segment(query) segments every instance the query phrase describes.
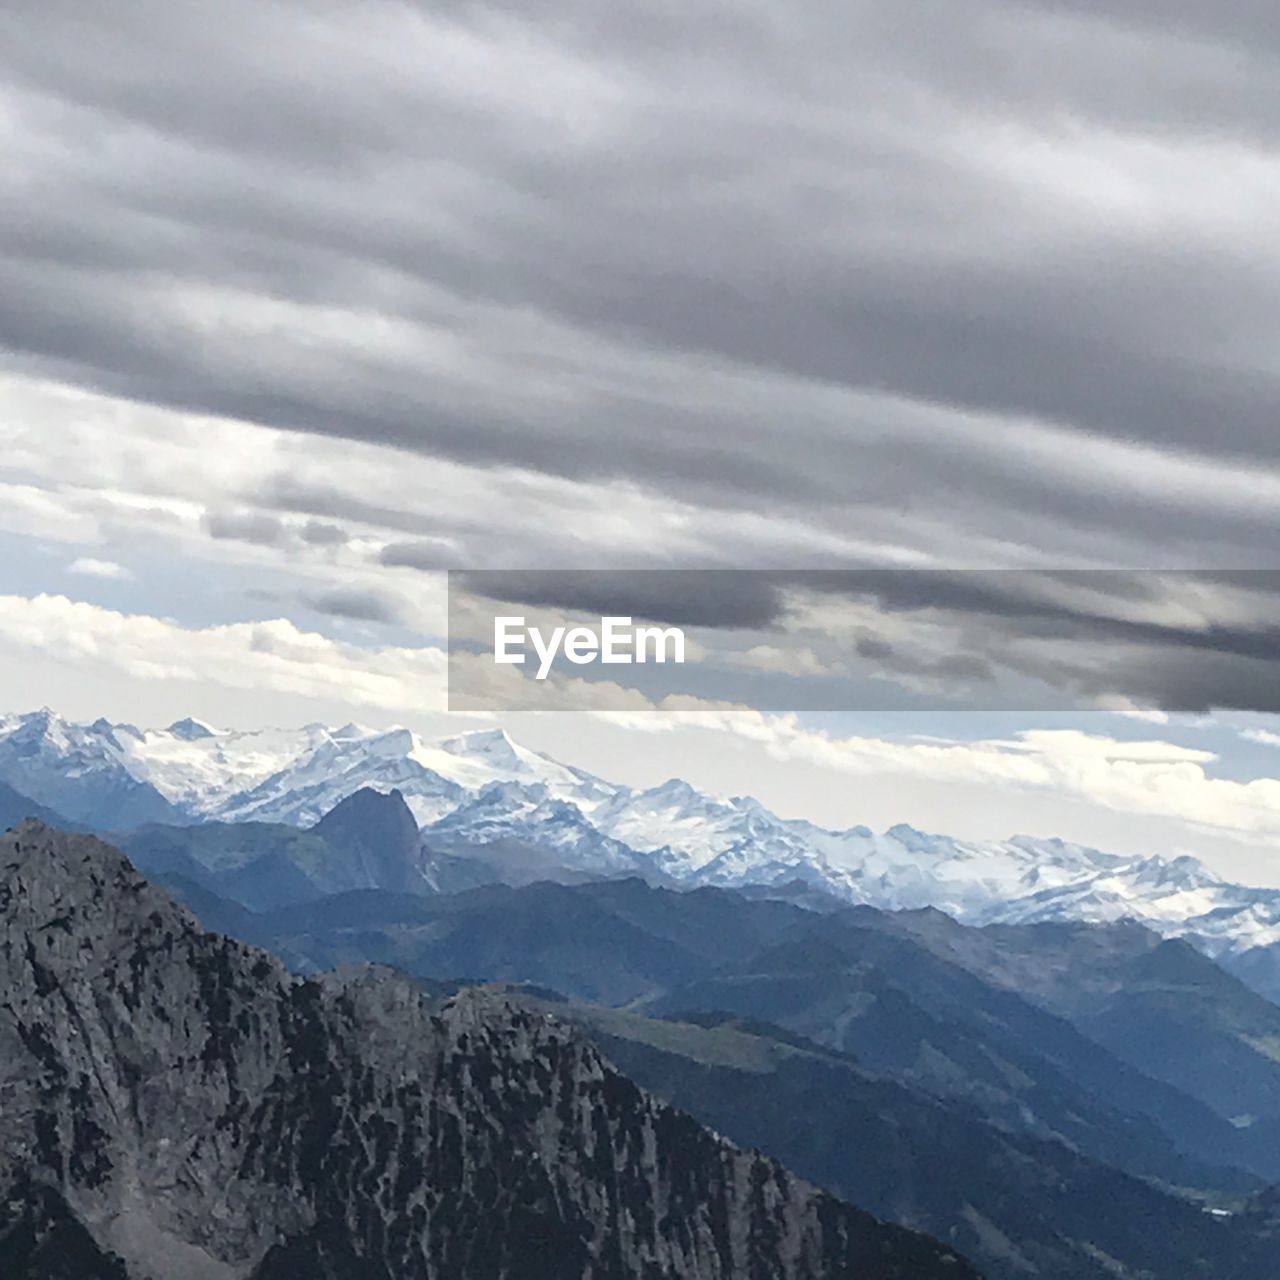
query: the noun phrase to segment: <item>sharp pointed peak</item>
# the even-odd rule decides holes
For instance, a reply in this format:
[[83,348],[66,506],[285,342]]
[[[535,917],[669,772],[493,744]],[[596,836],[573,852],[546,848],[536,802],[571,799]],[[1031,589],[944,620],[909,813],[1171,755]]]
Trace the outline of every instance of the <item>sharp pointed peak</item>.
[[685,797],[701,796],[699,792],[685,779],[673,776],[661,783],[649,789],[649,794],[656,796]]
[[189,741],[193,741],[218,736],[219,731],[204,721],[191,717],[185,717],[174,722],[168,726],[166,732],[175,737]]
[[318,830],[341,824],[352,818],[362,822],[373,818],[403,820],[417,829],[417,824],[402,792],[397,787],[385,792],[371,786],[363,786],[339,800],[313,827]]

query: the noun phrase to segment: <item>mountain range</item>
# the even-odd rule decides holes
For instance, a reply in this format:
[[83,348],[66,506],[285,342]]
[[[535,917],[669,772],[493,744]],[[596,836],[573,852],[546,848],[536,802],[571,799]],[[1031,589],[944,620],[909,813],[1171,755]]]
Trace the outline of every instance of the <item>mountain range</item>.
[[877,1219],[818,1190],[760,1153],[741,1151],[627,1081],[573,1026],[494,992],[472,989],[437,1001],[393,971],[372,968],[302,980],[269,954],[202,930],[111,847],[28,820],[0,840],[0,1256],[7,1280],[290,1280],[303,1275],[346,1280],[966,1280],[977,1275],[950,1247]]
[[887,913],[861,906],[815,911],[781,899],[710,887],[676,892],[632,878],[571,884],[493,885],[429,898],[364,889],[257,914],[181,880],[172,884],[206,925],[266,947],[303,973],[374,961],[415,977],[431,990],[498,981],[578,1025],[637,1082],[738,1142],[761,1148],[815,1182],[891,1220],[945,1239],[993,1280],[1184,1279],[1266,1273],[1257,1250],[1269,1250],[1271,1216],[1255,1208],[1255,1190],[1279,1179],[1280,1011],[1184,942],[1164,939],[1136,924],[968,927],[932,910]]
[[[187,719],[160,731],[41,714],[0,718],[0,821],[37,817],[32,849],[10,861],[2,911],[37,890],[75,901],[137,894],[149,911],[115,900],[111,927],[89,907],[22,914],[6,945],[9,990],[33,989],[67,1011],[56,1063],[20,998],[0,1007],[16,1020],[0,1096],[30,1111],[7,1184],[0,1158],[0,1248],[27,1251],[23,1280],[142,1277],[155,1258],[204,1280],[191,1246],[231,1261],[207,1280],[263,1280],[299,1267],[339,1278],[408,1274],[440,1263],[403,1208],[426,1200],[425,1184],[410,1179],[378,1202],[382,1224],[358,1219],[372,1191],[332,1198],[290,1164],[285,1217],[260,1219],[193,1193],[210,1172],[179,1175],[119,1122],[138,1103],[120,1090],[152,1072],[209,1075],[166,1057],[179,1017],[161,1000],[142,1038],[109,1018],[116,986],[191,968],[205,1043],[251,1051],[233,1070],[258,1081],[262,1045],[243,1045],[244,1027],[273,1026],[274,1064],[311,1062],[280,1087],[298,1106],[274,1126],[324,1116],[332,1093],[358,1133],[413,1129],[404,1110],[370,1109],[347,1077],[383,1062],[367,1048],[402,1034],[448,1062],[463,1052],[454,1018],[491,1029],[486,1051],[528,1059],[532,1034],[560,1027],[568,1059],[616,1065],[641,1088],[838,1198],[945,1244],[992,1280],[1247,1280],[1266,1273],[1280,1220],[1280,1007],[1254,989],[1268,946],[1221,948],[1185,882],[1205,878],[1219,896],[1268,893],[1222,884],[1192,860],[1128,859],[1054,841],[961,842],[906,829],[833,831],[776,816],[753,799],[711,797],[678,779],[646,790],[621,786],[525,749],[497,730],[424,742],[404,730],[323,729],[234,734]],[[583,1170],[562,1167],[591,1145],[585,1130],[560,1129],[555,1203],[581,1244]],[[249,1198],[266,1187],[240,1144],[267,1142],[250,1118],[223,1114],[209,1160],[230,1144]],[[242,966],[204,975],[208,947],[261,969],[264,998],[318,1009],[291,1041],[294,1014],[250,1003]],[[99,1197],[80,1183],[102,1131],[113,1136],[105,1158],[117,1185]],[[631,1276],[635,1257],[602,1261],[603,1236],[585,1245],[599,1276]],[[21,1093],[34,1059],[61,1111]],[[525,1249],[527,1223],[501,1202],[486,1207]],[[237,1220],[238,1242],[201,1236],[194,1219]],[[91,838],[54,835],[49,826],[108,835],[133,865]],[[501,1261],[467,1258],[461,1274],[503,1276]],[[655,1258],[685,1247],[662,1230],[646,1246]],[[466,1220],[467,1204],[438,1201],[446,1222]],[[75,985],[68,947],[85,960],[88,987]],[[512,1151],[488,1146],[476,1156],[504,1167]],[[65,1163],[51,1166],[39,1153],[56,1137]],[[440,1075],[414,1083],[442,1103]],[[137,991],[118,994],[138,1024]],[[221,1108],[218,1082],[199,1106]],[[314,1083],[319,1043],[327,1075]]]
[[[190,1245],[241,1264],[259,1256],[266,1227],[219,1202],[214,1233],[193,1235],[210,1187],[241,1177],[262,1116],[243,1104],[280,1088],[289,1100],[286,1117],[272,1115],[271,1144],[299,1145],[291,1126],[325,1129],[336,1107],[361,1153],[331,1155],[324,1174],[350,1181],[343,1159],[397,1163],[404,1138],[369,1155],[364,1134],[403,1133],[411,1118],[401,1104],[371,1108],[347,1078],[411,1057],[461,1054],[470,1079],[478,1060],[450,1019],[497,1029],[485,1052],[517,1059],[500,1067],[503,1093],[519,1090],[528,1034],[570,1027],[639,1085],[739,1144],[766,1152],[808,1181],[975,1260],[989,1280],[1251,1280],[1267,1268],[1275,1216],[1261,1187],[1280,1173],[1273,1132],[1252,1137],[1213,1109],[1235,1105],[1207,1075],[1195,1097],[1134,1066],[1021,992],[1114,988],[1141,999],[1137,964],[1179,947],[1192,964],[1150,965],[1166,994],[1198,1011],[1182,1023],[1189,1053],[1267,1033],[1280,1013],[1190,948],[1132,926],[1074,926],[1037,960],[1036,925],[973,930],[933,911],[886,913],[860,906],[821,912],[717,887],[678,892],[631,879],[486,887],[428,897],[365,889],[258,914],[182,882],[205,933],[101,843],[26,823],[13,834],[0,897],[14,924],[0,940],[14,1036],[0,1048],[17,1117],[30,1104],[36,1139],[8,1136],[6,1150],[26,1154],[9,1194],[11,1239],[50,1235],[71,1251],[93,1242],[126,1260],[132,1278],[147,1261],[193,1269]],[[343,1280],[385,1273],[361,1269],[388,1229],[353,1219],[356,1204],[321,1195],[302,1162],[284,1169],[293,1213],[322,1224],[294,1238],[276,1223],[278,1254],[262,1253],[254,1280],[300,1267]],[[358,811],[366,839],[396,828],[397,799],[366,793]],[[164,1156],[195,1111],[212,1116],[213,1147]],[[553,1145],[571,1187],[586,1135],[561,1132]],[[82,1169],[128,1170],[128,1192],[81,1186]],[[512,1125],[538,1103],[533,1085],[511,1117],[472,1116],[477,1126]],[[378,1205],[404,1240],[401,1183]],[[182,1078],[181,1103],[138,1082]],[[209,1165],[228,1142],[240,1163],[234,1176]],[[466,1222],[467,1204],[436,1200],[445,1223]],[[1254,1084],[1279,1076],[1280,1064],[1259,1054]],[[282,993],[309,1017],[285,1016],[269,1009]],[[495,1203],[497,1232],[525,1232]],[[483,1260],[466,1257],[456,1275],[486,1275]],[[219,1066],[247,1096],[224,1098]],[[229,1244],[227,1217],[255,1243]],[[269,1069],[289,1082],[263,1086],[264,1037]],[[35,1103],[16,1085],[44,1078]],[[388,1273],[417,1275],[399,1253]],[[254,1168],[242,1196],[262,1194]],[[704,1274],[686,1260],[671,1276]],[[481,1160],[509,1160],[490,1146]]]
[[[937,912],[887,913],[864,907],[817,913],[778,900],[753,901],[737,891],[708,888],[683,892],[654,888],[637,879],[566,885],[491,886],[428,899],[363,890],[264,913],[249,912],[178,877],[167,883],[208,925],[270,949],[303,973],[374,960],[423,979],[531,983],[583,1002],[665,1016],[716,1011],[776,1024],[940,1095],[963,1099],[997,1123],[1059,1140],[1133,1172],[1175,1184],[1246,1185],[1222,1173],[1229,1166],[1280,1182],[1280,1052],[1280,1010],[1181,941],[1165,941],[1139,926],[1012,926],[999,933],[962,926]],[[1039,954],[1040,933],[1051,928],[1065,933]]]
[[[1192,857],[1121,856],[1052,838],[1017,836],[1001,841],[972,841],[924,833],[902,823],[878,834],[861,825],[838,831],[774,814],[751,797],[713,797],[676,778],[647,789],[616,784],[518,745],[501,729],[425,741],[408,730],[310,725],[298,730],[222,731],[190,718],[159,730],[110,723],[74,724],[46,711],[0,717],[0,782],[65,822],[110,831],[254,823],[307,831],[359,790],[400,791],[421,833],[401,865],[358,868],[329,866],[321,843],[295,859],[297,897],[363,887],[430,893],[492,883],[637,875],[654,884],[743,888],[803,885],[835,902],[895,910],[934,907],[967,924],[1070,922],[1111,923],[1132,918],[1167,938],[1185,938],[1264,995],[1280,998],[1280,891],[1228,883]],[[269,895],[291,892],[272,877],[290,860],[287,854],[255,868]],[[255,899],[250,886],[245,905],[279,905]]]

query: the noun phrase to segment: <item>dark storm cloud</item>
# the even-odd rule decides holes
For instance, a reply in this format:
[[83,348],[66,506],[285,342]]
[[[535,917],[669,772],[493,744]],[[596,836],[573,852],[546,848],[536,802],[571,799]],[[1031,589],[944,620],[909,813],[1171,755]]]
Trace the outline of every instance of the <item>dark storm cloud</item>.
[[[1280,383],[1272,356],[1280,306],[1269,224],[1280,123],[1280,38],[1270,8],[1251,3],[1097,6],[1082,0],[781,4],[555,0],[536,14],[514,4],[310,6],[285,0],[207,8],[144,1],[130,6],[10,6],[0,17],[12,135],[0,188],[0,339],[13,366],[131,397],[496,468],[513,465],[588,481],[615,479],[730,511],[810,523],[813,565],[839,562],[827,535],[871,536],[942,557],[1144,565],[1273,563],[1278,552],[1274,505],[1247,502],[1210,463],[1276,472]],[[381,524],[417,541],[459,533],[353,492],[337,475],[331,497],[276,485],[280,509]],[[738,531],[705,560],[759,564],[751,534]],[[502,563],[477,514],[462,543],[474,563]],[[1203,479],[1161,478],[1164,457],[1203,461]],[[1134,449],[1087,464],[1102,441]],[[1056,429],[1056,440],[1028,436],[1028,421]],[[550,560],[562,544],[549,526],[541,553]]]
[[528,572],[478,571],[450,574],[450,587],[488,599],[533,606],[561,608],[576,613],[634,617],[684,626],[759,629],[774,623],[782,614],[777,583],[769,574],[749,571],[685,571],[637,570],[624,572],[553,570]]
[[371,501],[357,493],[344,491],[335,484],[317,485],[301,483],[289,474],[277,473],[267,478],[254,493],[255,499],[264,506],[295,514],[342,519],[406,533],[421,534],[442,530],[445,526],[420,513]]
[[419,541],[415,542],[398,542],[385,545],[378,553],[378,562],[384,566],[413,568],[421,570],[436,571],[449,568],[451,558],[446,547],[439,543]]
[[283,543],[286,537],[286,531],[281,521],[267,514],[255,512],[210,512],[204,518],[204,526],[211,537],[218,540],[235,540],[265,546],[277,546]]
[[[787,648],[814,645],[813,625],[802,622],[809,602],[825,606],[827,624],[840,617],[839,605],[857,606],[858,628],[847,640],[852,680],[829,679],[760,694],[778,707],[844,709],[868,705],[865,675],[919,683],[919,677],[953,697],[965,686],[978,706],[1062,707],[1111,697],[1173,711],[1206,711],[1214,707],[1280,711],[1280,572],[1191,573],[866,570],[862,571],[474,572],[452,575],[449,590],[503,603],[501,608],[553,607],[575,615],[628,615],[701,630],[697,634],[713,665],[744,643],[714,633],[746,629],[760,633],[745,643],[770,645],[784,659]],[[929,623],[928,636],[892,626],[894,619]],[[866,624],[878,618],[892,641]],[[827,655],[839,657],[837,637]]]
[[[1234,585],[1255,593],[1280,591],[1280,573],[1148,575],[1129,571],[966,571],[861,569],[857,570],[680,570],[600,571],[540,570],[523,572],[465,571],[452,575],[460,589],[493,600],[558,607],[585,613],[627,613],[652,620],[714,628],[767,628],[781,623],[791,609],[786,592],[798,590],[834,598],[874,600],[886,613],[936,612],[959,618],[982,618],[1009,624],[1029,634],[1061,635],[1077,629],[1143,632],[1143,624],[1117,615],[1117,610],[1177,597],[1179,590],[1196,583]],[[1177,628],[1153,628],[1159,634],[1179,635]]]
[[308,607],[326,615],[350,620],[385,623],[396,623],[402,620],[403,611],[399,602],[383,592],[356,586],[332,589],[307,595],[304,600]]
[[348,540],[346,531],[340,526],[313,519],[307,521],[299,531],[299,535],[305,543],[315,546],[333,546],[343,544]]
[[[893,573],[802,575],[794,580],[802,586],[849,599],[871,599],[888,615],[926,614],[952,631],[957,652],[1077,698],[1119,698],[1169,711],[1207,712],[1215,707],[1280,711],[1280,573],[1190,574],[1099,572],[1036,574],[1006,571],[991,573]],[[896,654],[884,657],[885,670],[896,669]]]

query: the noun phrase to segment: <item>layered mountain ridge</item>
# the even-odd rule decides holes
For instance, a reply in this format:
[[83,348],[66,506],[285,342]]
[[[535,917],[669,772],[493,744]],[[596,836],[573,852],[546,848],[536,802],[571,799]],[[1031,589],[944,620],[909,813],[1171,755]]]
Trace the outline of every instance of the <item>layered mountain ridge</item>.
[[494,991],[470,990],[439,1004],[397,973],[371,968],[301,980],[265,952],[204,931],[115,851],[91,837],[66,835],[30,820],[0,839],[0,1237],[7,1275],[36,1280],[70,1276],[134,1280],[283,1280],[303,1274],[372,1280],[542,1280],[776,1277],[780,1280],[961,1280],[977,1274],[944,1245],[878,1221],[794,1178],[767,1157],[738,1150],[637,1089],[575,1031]]
[[677,779],[644,790],[615,784],[522,747],[496,729],[427,742],[405,729],[371,730],[354,725],[246,732],[221,731],[189,718],[159,731],[112,723],[74,724],[47,711],[0,717],[0,781],[74,822],[116,831],[145,824],[270,823],[308,829],[361,788],[402,793],[430,854],[397,887],[424,892],[533,878],[639,875],[654,883],[743,887],[801,883],[843,902],[893,909],[938,908],[966,923],[1111,922],[1133,918],[1168,937],[1186,937],[1267,995],[1280,995],[1280,891],[1226,883],[1193,858],[1125,857],[1056,839],[1018,836],[1002,841],[969,841],[921,832],[903,823],[878,834],[861,825],[835,832],[803,820],[780,818],[751,797],[716,798]]
[[[568,1021],[657,1095],[891,1221],[943,1238],[995,1280],[1181,1277],[1252,1280],[1267,1264],[1269,1210],[1252,1193],[1280,1175],[1280,1011],[1223,971],[1179,915],[1201,895],[1233,892],[1192,859],[1131,859],[1048,839],[966,843],[908,828],[831,830],[777,816],[751,797],[712,798],[679,778],[649,789],[625,788],[524,749],[499,730],[424,742],[408,732],[310,726],[294,734],[232,734],[192,720],[158,731],[107,725],[69,726],[50,716],[0,719],[0,803],[8,813],[35,807],[7,778],[36,789],[43,778],[83,825],[100,829],[123,795],[169,806],[166,817],[120,828],[111,835],[141,871],[185,901],[205,925],[275,953],[282,980],[321,991],[316,1035],[338,1047],[342,1075],[377,1044],[377,1022],[333,1013],[351,1005],[344,965],[391,965],[425,990],[428,1020],[479,1002],[484,1020]],[[145,1190],[145,1213],[113,1201],[104,1212],[62,1177],[12,1183],[0,1243],[23,1239],[75,1259],[96,1248],[103,1257],[31,1276],[96,1275],[133,1280],[141,1256],[204,1279],[163,1215],[179,1185],[169,1169]],[[377,1252],[346,1206],[326,1200],[324,1238],[310,1235],[317,1191],[301,1193],[301,1226],[276,1224],[212,1280],[250,1280],[302,1271],[362,1278],[346,1248]],[[412,1128],[402,1115],[343,1101],[356,1131]],[[333,1075],[321,1073],[321,1094],[297,1083],[298,1115],[324,1117]],[[518,983],[519,994],[468,991],[478,983]],[[421,994],[377,969],[373,986]],[[138,1157],[110,1155],[135,1187]],[[1141,919],[1152,912],[1182,924],[1155,932]],[[440,1213],[453,1222],[468,1209],[449,1203]],[[79,1143],[74,1122],[53,1130]],[[80,1115],[92,1075],[71,1106]]]
[[947,1240],[993,1280],[1253,1280],[1267,1271],[1270,1246],[1246,1199],[1255,1187],[1280,1177],[1276,1141],[1280,1011],[1181,941],[1164,942],[1137,925],[965,927],[936,911],[885,913],[866,907],[813,911],[779,899],[708,887],[680,893],[634,879],[499,886],[425,897],[366,889],[259,915],[178,885],[205,923],[266,947],[301,971],[314,973],[368,958],[397,967],[435,993],[483,982],[517,983],[521,1002],[542,997],[557,1017],[576,1021],[637,1081],[735,1140],[762,1149],[826,1188],[900,1224]]

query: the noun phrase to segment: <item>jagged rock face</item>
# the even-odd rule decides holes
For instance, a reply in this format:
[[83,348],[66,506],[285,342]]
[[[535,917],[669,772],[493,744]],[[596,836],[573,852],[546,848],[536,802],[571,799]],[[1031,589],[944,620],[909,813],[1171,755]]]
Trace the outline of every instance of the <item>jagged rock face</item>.
[[966,1280],[976,1273],[937,1242],[888,1226],[811,1188],[768,1159],[737,1149],[639,1091],[572,1031],[491,991],[472,990],[436,1007],[407,981],[384,969],[300,981],[265,953],[207,933],[104,844],[29,823],[0,839],[0,1242],[9,1278],[283,1280],[313,1275],[341,1280],[703,1280],[819,1280],[826,1277]]
[[343,849],[349,859],[360,867],[371,885],[395,891],[421,893],[429,888],[422,874],[421,836],[416,822],[399,789],[384,794],[369,788],[362,788],[341,802],[312,828],[317,835]]

